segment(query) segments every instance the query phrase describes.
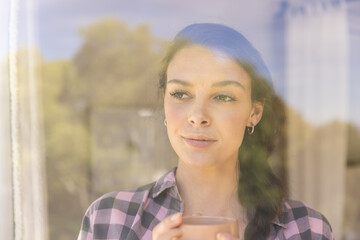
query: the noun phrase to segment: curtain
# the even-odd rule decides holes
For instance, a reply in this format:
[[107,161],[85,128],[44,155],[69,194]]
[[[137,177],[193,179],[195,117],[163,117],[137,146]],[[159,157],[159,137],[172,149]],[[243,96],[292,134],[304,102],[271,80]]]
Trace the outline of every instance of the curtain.
[[[9,124],[10,112],[9,104],[10,100],[8,75],[9,77],[8,64],[8,60],[6,57],[7,41],[0,41],[0,55],[1,59],[0,64],[0,132],[0,212],[2,216],[0,219],[0,239],[13,239],[13,222],[12,199],[11,175],[10,140],[10,133]],[[7,0],[0,9],[0,30],[3,39],[8,39],[8,33],[7,31],[9,22],[8,17],[9,2]]]
[[3,234],[7,234],[0,239],[47,239],[47,219],[46,190],[42,141],[42,132],[39,89],[39,70],[40,56],[34,48],[36,39],[35,18],[36,2],[31,0],[21,1],[13,0],[8,3],[8,14],[9,18],[8,27],[8,42],[9,50],[5,58],[8,74],[4,74],[2,91],[4,100],[2,111],[9,122],[1,125],[2,130],[9,135],[2,134],[2,139],[5,143],[9,143],[8,151],[2,151],[2,164],[7,170],[11,169],[11,182],[8,176],[6,180],[7,188],[11,187],[12,204],[7,202],[8,212],[12,210],[12,216],[8,213],[9,218],[3,219],[9,228]]

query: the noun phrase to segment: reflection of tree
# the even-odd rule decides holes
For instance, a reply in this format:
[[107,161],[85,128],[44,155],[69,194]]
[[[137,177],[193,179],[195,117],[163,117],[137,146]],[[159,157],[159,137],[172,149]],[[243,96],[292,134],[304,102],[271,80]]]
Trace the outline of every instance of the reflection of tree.
[[155,39],[146,25],[140,25],[135,30],[131,30],[123,23],[109,19],[94,24],[80,31],[85,40],[83,45],[75,57],[73,61],[74,66],[77,72],[77,78],[67,84],[67,91],[62,94],[68,94],[67,98],[81,105],[102,106],[121,106],[125,105],[146,106],[153,105],[156,99],[157,73],[158,69],[157,65],[162,49],[163,43]]
[[[348,165],[346,177],[346,182],[345,215],[345,220],[344,224],[346,229],[350,232],[354,232],[354,234],[360,234],[359,230],[360,228],[360,202],[359,204],[360,196],[360,190],[359,186],[360,178],[360,130],[353,125],[348,123],[348,151],[347,165]],[[357,232],[353,231],[357,229]]]
[[[42,80],[44,109],[45,139],[49,201],[50,239],[75,239],[79,229],[82,216],[87,207],[93,199],[90,189],[91,172],[90,167],[90,150],[91,132],[89,126],[89,115],[92,109],[102,107],[153,107],[159,103],[156,90],[158,64],[164,43],[154,38],[146,25],[142,25],[133,30],[128,28],[126,24],[113,20],[103,20],[81,30],[81,34],[84,38],[84,43],[73,60],[50,62],[43,62]],[[111,180],[106,184],[111,185]],[[114,185],[113,190],[118,189]]]
[[[70,109],[59,101],[63,87],[64,79],[69,73],[72,65],[68,62],[43,63],[43,101],[44,109],[45,141],[47,166],[48,192],[50,231],[50,235],[51,239],[59,239],[75,232],[78,228],[72,220],[81,218],[81,213],[74,209],[81,209],[85,208],[89,201],[89,195],[87,191],[88,179],[86,170],[88,169],[89,151],[87,144],[87,140],[89,135],[86,128],[82,123]],[[69,205],[73,210],[69,210]]]
[[348,127],[348,160],[347,162],[348,166],[359,165],[360,165],[360,130],[353,125],[354,124],[349,124]]

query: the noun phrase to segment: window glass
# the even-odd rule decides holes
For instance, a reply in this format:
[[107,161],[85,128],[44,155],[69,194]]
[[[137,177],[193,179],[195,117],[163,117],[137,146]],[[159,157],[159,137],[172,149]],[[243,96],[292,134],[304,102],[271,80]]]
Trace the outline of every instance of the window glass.
[[[357,23],[360,15],[360,1],[351,0],[345,1],[241,1],[237,0],[215,1],[141,1],[63,1],[28,0],[18,8],[15,40],[16,78],[2,74],[17,88],[3,93],[7,101],[0,101],[9,117],[11,126],[17,126],[19,136],[7,147],[20,155],[18,160],[3,149],[0,154],[11,161],[13,167],[5,164],[3,169],[12,169],[12,175],[19,185],[12,185],[15,235],[42,236],[34,239],[76,239],[82,218],[88,206],[104,193],[129,189],[152,182],[177,165],[177,157],[169,143],[165,127],[161,92],[158,88],[159,71],[164,53],[174,35],[185,26],[197,22],[213,22],[228,25],[243,33],[260,52],[269,67],[273,80],[274,89],[285,109],[284,130],[278,150],[270,160],[275,172],[286,184],[290,198],[304,201],[327,216],[332,226],[336,239],[356,239],[360,237],[359,203],[360,193],[357,183],[360,179],[360,124],[359,93],[360,29]],[[15,99],[17,118],[12,118],[11,103]],[[6,203],[10,195],[2,194],[0,201]],[[3,140],[10,142],[14,129]],[[10,186],[9,178],[0,184]],[[36,221],[29,220],[32,214],[36,215]],[[2,130],[7,124],[0,121]],[[16,169],[17,160],[22,169]],[[1,57],[10,59],[5,52]]]

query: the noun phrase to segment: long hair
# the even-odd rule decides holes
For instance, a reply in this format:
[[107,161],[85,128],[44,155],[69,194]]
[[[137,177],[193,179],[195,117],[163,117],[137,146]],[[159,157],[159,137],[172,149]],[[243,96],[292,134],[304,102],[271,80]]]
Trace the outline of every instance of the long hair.
[[169,48],[166,55],[163,60],[163,65],[160,72],[159,87],[164,92],[166,88],[167,77],[166,73],[169,64],[177,52],[183,48],[190,45],[200,45],[210,49],[220,50],[239,63],[249,75],[251,80],[251,94],[252,102],[257,101],[265,102],[263,116],[254,133],[250,135],[245,133],[244,139],[239,150],[238,158],[240,174],[238,181],[238,196],[241,203],[246,210],[248,220],[248,224],[245,230],[245,240],[251,240],[264,239],[269,236],[272,222],[278,215],[281,210],[282,205],[282,201],[285,195],[285,191],[282,182],[272,171],[268,162],[269,157],[276,147],[281,135],[281,126],[284,122],[283,107],[281,100],[273,94],[270,75],[265,64],[257,51],[241,34],[234,30],[225,26],[216,24],[193,24],[180,31]]
[[249,222],[245,230],[245,240],[266,239],[270,232],[272,221],[278,216],[281,211],[283,198],[285,197],[286,193],[283,182],[274,174],[268,162],[270,155],[280,147],[284,147],[284,142],[282,128],[285,122],[284,105],[280,98],[273,94],[273,92],[267,81],[266,81],[253,70],[251,66],[247,66],[246,69],[252,80],[252,101],[265,101],[262,119],[258,124],[253,134],[245,133],[243,142],[239,150],[238,159],[240,169],[240,173],[238,185],[238,194],[241,204],[245,206]]

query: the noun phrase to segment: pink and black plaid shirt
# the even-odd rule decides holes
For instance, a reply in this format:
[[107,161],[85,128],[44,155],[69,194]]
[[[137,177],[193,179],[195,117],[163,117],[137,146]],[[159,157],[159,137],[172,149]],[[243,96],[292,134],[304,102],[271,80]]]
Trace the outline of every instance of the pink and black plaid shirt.
[[[166,217],[177,212],[183,212],[183,204],[176,186],[175,177],[176,168],[163,176],[157,181],[153,183],[130,191],[112,192],[104,195],[91,204],[84,216],[78,240],[102,239],[115,240],[138,240],[136,239],[148,240],[152,240],[152,231],[155,226]],[[333,240],[333,236],[331,227],[326,218],[316,211],[308,207],[301,202],[297,201],[285,201],[283,205],[283,210],[279,217],[273,221],[271,232],[269,239],[282,240]]]

